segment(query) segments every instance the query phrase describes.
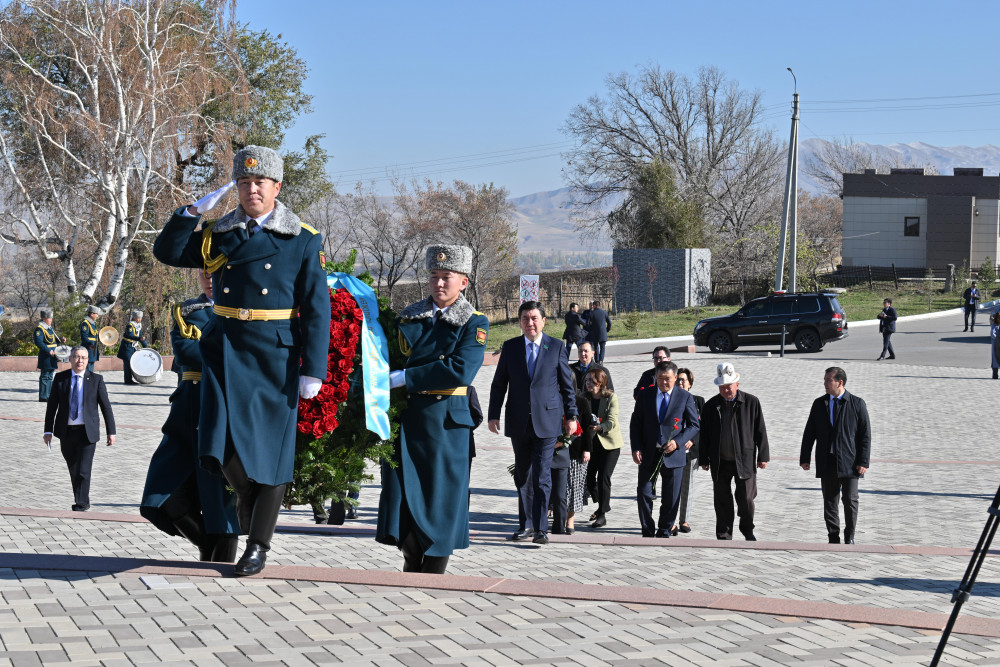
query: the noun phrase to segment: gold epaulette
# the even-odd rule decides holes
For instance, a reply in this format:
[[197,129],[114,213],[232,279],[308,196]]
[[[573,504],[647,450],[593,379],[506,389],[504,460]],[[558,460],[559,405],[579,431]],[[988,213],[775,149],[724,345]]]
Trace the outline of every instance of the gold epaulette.
[[474,310],[473,313],[473,315],[478,315],[482,316],[486,315],[482,312]]
[[319,233],[315,228],[305,223],[300,221],[300,226],[315,235]]
[[404,356],[409,357],[412,353],[412,349],[408,342],[401,331],[398,331],[398,340],[401,352]]
[[180,304],[173,305],[172,312],[173,316],[178,326],[179,331],[182,336],[187,339],[200,340],[201,335],[201,331],[197,326],[187,323],[182,317]]
[[202,232],[202,238],[201,253],[203,261],[203,266],[206,273],[213,273],[227,263],[228,259],[225,255],[221,253],[214,258],[211,257],[212,228],[216,222],[212,222],[204,225]]

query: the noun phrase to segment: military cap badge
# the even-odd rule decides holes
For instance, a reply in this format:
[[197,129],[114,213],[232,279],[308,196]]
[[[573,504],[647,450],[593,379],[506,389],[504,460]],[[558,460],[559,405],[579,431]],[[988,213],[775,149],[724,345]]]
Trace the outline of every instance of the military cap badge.
[[245,167],[249,169],[253,169],[253,168],[257,167],[258,163],[257,159],[253,157],[247,157],[244,163]]
[[439,252],[437,256],[437,260],[440,262],[445,260],[447,259],[447,255],[443,252]]

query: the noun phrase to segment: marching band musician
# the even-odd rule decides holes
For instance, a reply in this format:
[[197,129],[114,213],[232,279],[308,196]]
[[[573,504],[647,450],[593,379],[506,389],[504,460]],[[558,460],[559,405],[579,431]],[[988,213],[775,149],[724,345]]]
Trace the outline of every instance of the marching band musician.
[[124,331],[117,356],[123,361],[124,381],[125,385],[137,384],[132,374],[131,367],[131,358],[136,351],[146,346],[145,338],[142,332],[142,325],[143,311],[134,309],[131,313],[131,318]]
[[98,342],[98,330],[96,322],[101,312],[97,306],[91,305],[88,308],[87,315],[79,327],[80,337],[80,345],[88,350],[88,359],[87,372],[93,372],[95,363],[100,357]]
[[65,338],[60,339],[55,332],[52,325],[53,321],[53,311],[49,309],[40,309],[40,319],[33,335],[34,343],[38,349],[38,360],[37,367],[40,371],[39,382],[39,402],[47,402],[50,394],[53,379],[57,366],[56,348],[61,342],[65,343]]

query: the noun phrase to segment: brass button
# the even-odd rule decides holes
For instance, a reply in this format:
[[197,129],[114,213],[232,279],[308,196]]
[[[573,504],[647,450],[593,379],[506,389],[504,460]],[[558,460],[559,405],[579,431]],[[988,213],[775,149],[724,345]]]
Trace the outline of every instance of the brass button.
[[443,396],[439,395],[436,397],[438,401],[442,400]]
[[228,269],[232,269],[232,265],[227,265],[226,268]]
[[265,269],[269,269],[271,268],[271,264],[270,263],[266,263],[264,266]]
[[223,290],[223,293],[227,294],[230,292],[230,288],[229,287],[225,287]]
[[261,294],[264,295],[265,295],[268,293],[268,289],[266,288],[265,288],[261,290]]
[[445,358],[445,356],[444,355],[440,355],[439,358],[439,360],[444,360]]

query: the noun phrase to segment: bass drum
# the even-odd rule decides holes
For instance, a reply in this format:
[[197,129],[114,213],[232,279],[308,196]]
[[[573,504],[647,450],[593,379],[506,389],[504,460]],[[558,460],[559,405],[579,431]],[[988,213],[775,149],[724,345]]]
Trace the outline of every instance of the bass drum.
[[131,371],[136,381],[142,384],[153,384],[161,379],[163,367],[162,360],[160,354],[154,350],[149,348],[145,348],[135,352],[130,359]]

